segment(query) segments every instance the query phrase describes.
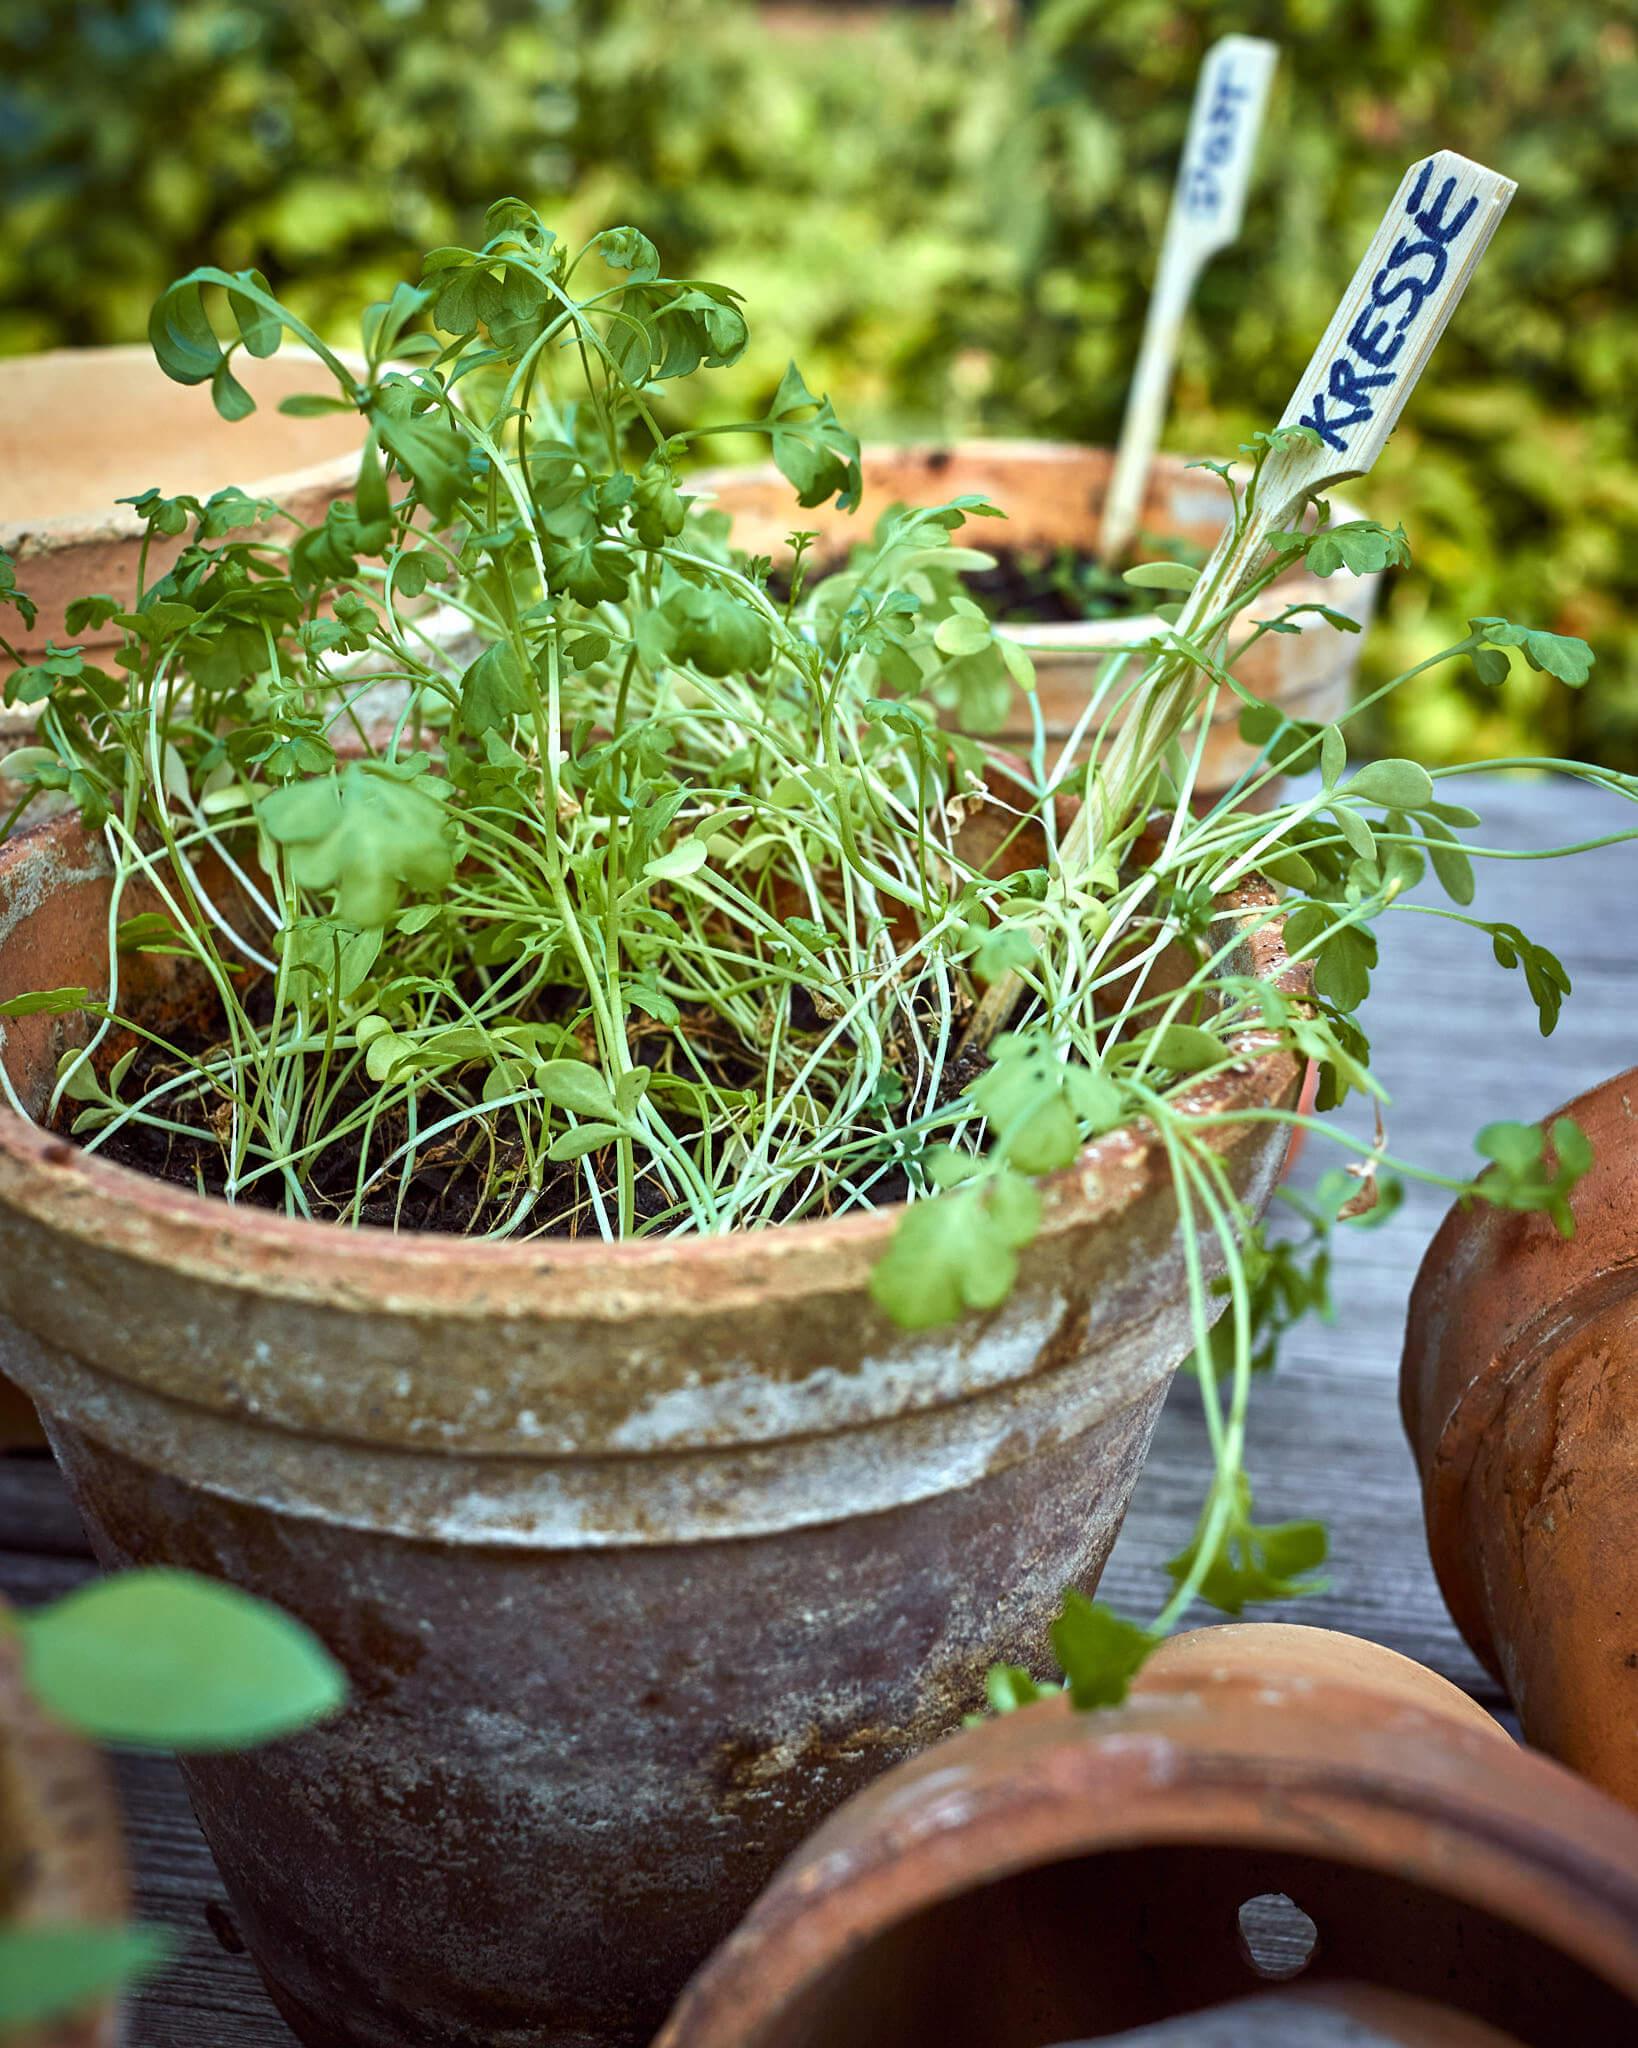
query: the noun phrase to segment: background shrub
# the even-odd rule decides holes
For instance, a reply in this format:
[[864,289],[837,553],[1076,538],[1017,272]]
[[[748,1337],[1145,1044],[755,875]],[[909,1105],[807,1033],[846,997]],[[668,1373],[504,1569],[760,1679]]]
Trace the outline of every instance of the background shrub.
[[1638,368],[1631,243],[1638,129],[1638,10],[1631,0],[1047,0],[1032,9],[979,0],[947,10],[753,9],[738,0],[144,0],[12,0],[0,16],[0,350],[139,338],[156,291],[196,261],[253,264],[318,323],[340,331],[427,246],[470,234],[487,199],[514,189],[581,230],[624,213],[653,234],[672,269],[723,278],[747,293],[754,337],[736,406],[769,396],[790,353],[863,430],[880,435],[974,431],[1114,437],[1195,75],[1205,45],[1232,29],[1277,37],[1285,51],[1241,249],[1207,273],[1185,340],[1168,445],[1213,453],[1276,417],[1406,163],[1433,146],[1452,146],[1518,179],[1520,192],[1388,454],[1358,494],[1375,516],[1403,520],[1417,549],[1367,653],[1367,676],[1386,674],[1458,633],[1466,615],[1507,611],[1594,642],[1601,668],[1579,697],[1521,675],[1502,697],[1446,680],[1406,694],[1391,739],[1445,760],[1487,752],[1575,752],[1626,767],[1638,762],[1638,490],[1631,395]]

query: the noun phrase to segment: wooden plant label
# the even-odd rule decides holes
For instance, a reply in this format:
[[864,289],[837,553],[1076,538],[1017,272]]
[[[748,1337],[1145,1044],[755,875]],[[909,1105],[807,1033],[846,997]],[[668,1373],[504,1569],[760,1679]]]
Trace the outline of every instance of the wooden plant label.
[[1363,473],[1375,463],[1517,187],[1513,182],[1452,152],[1442,150],[1409,169],[1279,424],[1312,428],[1324,444],[1314,457],[1331,481]]
[[1264,466],[1257,505],[1240,534],[1227,526],[1176,623],[1183,635],[1233,597],[1259,565],[1270,533],[1286,525],[1305,496],[1367,471],[1379,456],[1515,190],[1515,183],[1452,152],[1440,151],[1409,169],[1280,420],[1281,428],[1304,427],[1319,438],[1276,449]]
[[1182,321],[1200,273],[1211,256],[1235,241],[1240,229],[1252,163],[1268,93],[1279,54],[1274,42],[1231,34],[1217,41],[1207,53],[1199,78],[1102,521],[1100,552],[1105,561],[1117,560],[1131,538],[1163,422]]

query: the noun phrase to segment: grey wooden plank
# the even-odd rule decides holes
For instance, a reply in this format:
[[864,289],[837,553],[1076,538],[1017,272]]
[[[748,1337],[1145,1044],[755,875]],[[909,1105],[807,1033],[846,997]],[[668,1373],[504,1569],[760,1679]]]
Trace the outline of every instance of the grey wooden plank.
[[52,1458],[45,1452],[14,1452],[0,1456],[0,1548],[61,1557],[89,1557],[89,1543]]
[[292,2048],[294,2038],[276,2013],[239,1939],[221,1882],[195,1821],[176,1766],[169,1758],[126,1754],[117,1759],[119,1785],[134,1862],[134,1880],[142,1916],[167,1928],[176,1947],[162,1973],[132,2002],[125,2048]]

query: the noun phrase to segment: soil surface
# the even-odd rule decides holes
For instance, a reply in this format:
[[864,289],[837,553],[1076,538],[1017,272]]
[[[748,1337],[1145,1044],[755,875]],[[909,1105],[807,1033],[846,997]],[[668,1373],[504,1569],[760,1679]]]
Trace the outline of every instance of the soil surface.
[[1010,624],[1067,623],[1145,614],[1153,609],[1156,593],[1126,585],[1119,570],[1106,568],[1094,554],[1068,549],[986,549],[997,558],[995,569],[965,574],[964,586],[993,620]]
[[[351,1221],[356,1190],[366,1187],[356,1220],[397,1230],[480,1236],[493,1232],[515,1211],[527,1184],[527,1151],[508,1116],[470,1122],[417,1151],[408,1175],[397,1155],[409,1135],[402,1097],[372,1123],[342,1133],[305,1161],[301,1189],[313,1221]],[[140,1043],[120,1085],[121,1099],[135,1101],[166,1082],[181,1081],[161,1101],[168,1130],[132,1121],[102,1141],[96,1149],[104,1158],[193,1192],[221,1196],[226,1189],[232,1111],[227,1097],[193,1075],[193,1063],[224,1043],[220,1014],[179,1018],[174,1012],[162,1021],[167,1044]],[[583,1162],[548,1162],[533,1206],[517,1237],[602,1235]],[[637,1061],[659,1065],[676,1030],[687,1030],[698,1052],[721,1020],[706,1015],[634,1035],[631,1048]],[[269,1172],[235,1194],[236,1203],[293,1214],[286,1180]],[[348,1082],[330,1105],[325,1124],[332,1129],[368,1105],[378,1092],[363,1076]],[[639,1222],[663,1216],[673,1203],[658,1181],[645,1175],[634,1186],[634,1206]],[[728,1085],[761,1087],[761,1076],[735,1047],[725,1047],[713,1064]],[[590,1156],[591,1167],[612,1219],[619,1161],[611,1146]],[[895,1170],[871,1188],[874,1207],[902,1201],[909,1190],[904,1173]],[[823,1020],[797,990],[792,1004],[794,1032],[823,1029]],[[434,1123],[460,1100],[441,1089],[422,1099],[422,1123]],[[952,1061],[940,1095],[948,1100],[984,1062]],[[94,1130],[71,1131],[82,1105],[65,1100],[58,1128],[80,1145],[95,1135]],[[808,1216],[819,1214],[804,1183],[772,1220],[779,1220],[802,1194]],[[101,1070],[131,1043],[128,1036],[96,1061]],[[256,1022],[267,1022],[252,991],[246,1005]],[[674,1118],[671,1125],[686,1142],[696,1134]]]

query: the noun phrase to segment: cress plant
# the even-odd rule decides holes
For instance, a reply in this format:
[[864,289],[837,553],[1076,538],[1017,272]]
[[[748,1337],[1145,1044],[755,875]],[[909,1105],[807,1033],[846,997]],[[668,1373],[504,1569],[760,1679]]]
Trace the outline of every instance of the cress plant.
[[[64,1054],[49,1108],[92,1151],[142,1136],[178,1147],[202,1189],[335,1223],[436,1221],[488,1238],[722,1233],[906,1203],[871,1285],[879,1306],[910,1328],[996,1307],[1041,1219],[1038,1182],[1098,1135],[1141,1119],[1169,1159],[1215,1478],[1163,1613],[1144,1627],[1069,1593],[1054,1642],[1077,1704],[1106,1702],[1198,1596],[1226,1610],[1312,1588],[1326,1548],[1319,1524],[1258,1525],[1243,1464],[1248,1391],[1283,1327],[1325,1299],[1330,1240],[1339,1221],[1381,1214],[1405,1165],[1380,1140],[1305,1203],[1306,1246],[1264,1231],[1236,1193],[1214,1141],[1225,1119],[1303,1122],[1346,1147],[1356,1141],[1292,1110],[1183,1113],[1179,1095],[1244,1056],[1246,1033],[1318,1066],[1322,1112],[1356,1092],[1383,1102],[1359,1018],[1388,912],[1444,915],[1485,930],[1552,1026],[1568,979],[1547,949],[1472,912],[1475,817],[1410,760],[1350,761],[1343,727],[1293,723],[1235,682],[1237,656],[1265,633],[1301,630],[1297,609],[1248,625],[1244,609],[1299,560],[1320,575],[1403,563],[1403,534],[1326,514],[1277,534],[1251,587],[1107,663],[1068,744],[1001,764],[980,742],[1033,680],[1028,659],[962,586],[992,559],[956,537],[995,510],[973,499],[896,511],[832,574],[798,530],[788,574],[734,552],[725,521],[690,497],[685,466],[707,430],[674,425],[668,386],[740,355],[747,325],[732,290],[663,274],[652,243],[619,227],[569,251],[525,204],[493,207],[482,247],[440,249],[363,322],[361,362],[337,355],[250,272],[194,271],[160,299],[150,329],[160,366],[237,418],[252,409],[233,360],[304,342],[331,385],[287,411],[356,410],[367,432],[355,495],[305,531],[243,495],[129,501],[183,552],[125,611],[94,595],[74,608],[70,632],[112,620],[124,637],[109,669],[68,647],[8,678],[6,700],[38,711],[39,739],[7,764],[24,798],[55,791],[104,842],[113,873],[109,991],[51,990],[0,1007],[83,1015],[90,1035]],[[791,367],[766,414],[711,430],[766,440],[799,508],[859,499],[858,443]],[[1438,1184],[1570,1223],[1566,1197],[1588,1161],[1580,1132],[1561,1124],[1552,1153],[1523,1125],[1483,1133],[1484,1177]],[[185,959],[216,1006],[205,1043],[166,1042],[122,1001],[123,963],[147,951]],[[1514,659],[1573,686],[1591,666],[1583,643],[1484,617],[1447,652],[1496,685]],[[1313,988],[1290,995],[1239,971],[1247,924],[1223,899],[1259,873],[1282,888],[1285,941]],[[1223,798],[1195,802],[1209,719],[1228,694],[1259,760]],[[1091,802],[1101,825],[1089,866],[1059,860],[1060,798]],[[985,988],[1017,975],[1023,995],[988,1046],[962,1049]],[[1279,436],[1259,436],[1227,481],[1244,523]],[[1168,562],[1130,572],[1144,588],[1186,592],[1201,572]],[[1041,1690],[1007,1668],[990,1681],[997,1707]],[[1564,762],[1557,766],[1633,797],[1633,779]],[[1404,902],[1430,868],[1448,905]],[[1312,768],[1319,784],[1282,797],[1274,779]],[[469,1191],[459,1216],[439,1211],[451,1174]],[[1434,661],[1373,692],[1354,717]]]

